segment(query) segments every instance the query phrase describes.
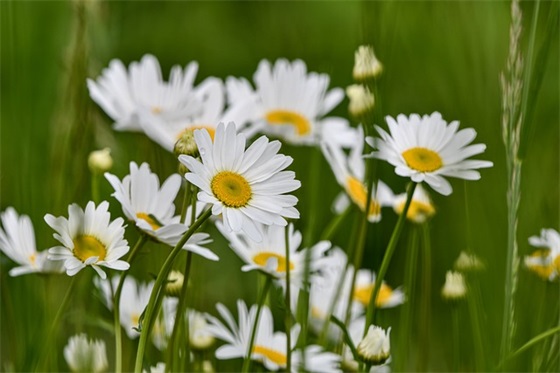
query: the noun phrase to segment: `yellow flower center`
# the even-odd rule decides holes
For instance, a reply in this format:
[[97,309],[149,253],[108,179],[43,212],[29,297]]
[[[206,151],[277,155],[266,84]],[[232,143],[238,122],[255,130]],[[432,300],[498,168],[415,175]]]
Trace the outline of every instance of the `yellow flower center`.
[[[260,266],[264,267],[267,263],[270,258],[276,258],[278,263],[276,271],[279,273],[283,273],[286,272],[286,258],[283,256],[276,253],[266,252],[261,252],[253,257],[253,261]],[[295,265],[290,261],[289,267],[291,272],[295,267]]]
[[[367,190],[363,183],[356,178],[349,176],[346,182],[346,190],[350,197],[362,211],[365,211],[367,198]],[[381,212],[381,206],[376,200],[372,198],[370,205],[368,216],[378,216]]]
[[420,147],[414,147],[403,152],[402,155],[406,162],[409,167],[415,170],[422,172],[432,172],[437,170],[441,168],[443,164],[442,160],[438,153],[426,148]]
[[[354,300],[355,300],[361,303],[365,306],[368,306],[371,298],[375,283],[372,283],[367,285],[358,287],[354,290]],[[377,297],[376,302],[376,306],[383,306],[390,298],[392,294],[392,290],[387,284],[382,284]]]
[[267,113],[265,117],[270,125],[290,125],[294,127],[298,136],[305,136],[311,132],[311,125],[308,119],[298,113],[286,110],[272,110]]
[[191,126],[187,127],[176,136],[176,139],[179,140],[185,132],[189,131],[193,132],[198,129],[206,129],[211,137],[212,141],[214,141],[215,131],[216,131],[214,127],[203,125],[193,125],[195,126]]
[[152,228],[154,231],[162,227],[162,224],[158,221],[156,217],[151,214],[147,214],[142,212],[136,214],[137,218],[145,220]]
[[317,307],[312,307],[311,310],[311,315],[312,317],[317,319],[321,319],[321,320],[325,318],[325,315],[322,310]]
[[156,115],[157,115],[161,113],[162,113],[163,109],[159,106],[152,106],[151,108],[151,112]]
[[[547,265],[541,264],[529,264],[527,267],[540,277],[546,280],[548,280],[554,271],[560,271],[560,256],[557,256],[551,263]],[[531,254],[531,257],[536,258],[540,258],[544,261],[551,251],[548,249],[541,249],[537,250]]]
[[105,258],[107,252],[107,248],[95,237],[90,235],[78,235],[73,241],[74,247],[73,252],[74,256],[83,262],[92,257],[98,256],[98,261],[103,261]]
[[266,347],[259,345],[255,345],[253,348],[253,353],[262,355],[279,366],[283,367],[286,366],[287,360],[287,359],[286,355],[282,353]]
[[229,171],[221,171],[212,178],[211,185],[211,189],[215,197],[228,207],[239,208],[248,204],[252,196],[252,191],[250,185],[244,177],[236,173]]
[[[407,219],[414,221],[421,221],[425,219],[434,215],[435,213],[435,208],[431,204],[415,200],[412,200],[407,213]],[[404,201],[399,204],[395,207],[396,212],[400,215],[404,209],[406,201]]]
[[34,253],[30,255],[29,256],[28,258],[31,264],[34,265],[36,264],[37,255]]

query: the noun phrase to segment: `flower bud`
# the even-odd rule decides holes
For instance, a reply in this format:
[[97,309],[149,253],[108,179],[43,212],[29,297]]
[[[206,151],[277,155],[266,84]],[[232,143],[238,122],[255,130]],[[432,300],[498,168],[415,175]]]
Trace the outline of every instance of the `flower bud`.
[[462,251],[459,256],[456,260],[454,264],[455,270],[463,272],[475,271],[479,271],[484,269],[484,264],[477,256],[473,254],[469,254],[463,251]]
[[89,340],[85,334],[81,334],[71,337],[63,352],[66,361],[69,367],[72,372],[105,372],[108,368],[108,363],[105,343],[101,340]]
[[353,70],[353,76],[356,81],[363,82],[373,78],[377,78],[381,74],[383,69],[382,65],[376,57],[373,50],[373,46],[360,46],[355,53],[355,62]]
[[457,300],[465,297],[467,291],[464,276],[458,272],[448,271],[446,274],[446,280],[444,285],[442,289],[442,297],[447,300]]
[[375,100],[373,95],[368,88],[360,84],[353,84],[355,85],[347,86],[346,93],[350,101],[349,106],[349,111],[352,116],[357,120],[361,122],[364,117],[370,112],[371,112],[374,106]]
[[187,155],[191,156],[195,158],[199,156],[199,152],[194,136],[194,132],[189,129],[185,129],[175,144],[174,148],[174,152],[177,156],[182,155]]
[[91,152],[88,158],[88,166],[91,172],[94,173],[101,174],[108,171],[112,168],[113,164],[113,160],[110,154],[110,148],[104,148],[104,149]]
[[390,328],[385,332],[381,327],[370,325],[367,333],[363,340],[358,344],[357,349],[358,354],[364,362],[374,365],[382,365],[390,356]]
[[179,297],[183,286],[184,281],[184,277],[182,273],[178,271],[173,270],[169,273],[165,287],[165,291],[166,295],[175,297]]

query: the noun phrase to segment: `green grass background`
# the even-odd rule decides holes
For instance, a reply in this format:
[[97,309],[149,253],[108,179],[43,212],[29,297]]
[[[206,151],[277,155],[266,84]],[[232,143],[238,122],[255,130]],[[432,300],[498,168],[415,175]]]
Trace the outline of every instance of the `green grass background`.
[[[128,63],[149,52],[158,57],[166,77],[171,65],[199,61],[198,82],[208,76],[252,76],[260,59],[299,58],[307,62],[308,70],[329,73],[332,87],[344,87],[352,83],[353,53],[359,44],[372,43],[385,68],[379,87],[384,114],[441,112],[446,120],[459,120],[462,127],[474,127],[478,133],[476,141],[487,144],[487,151],[478,158],[494,161],[494,168],[482,170],[482,180],[474,182],[452,181],[454,192],[449,198],[432,193],[438,212],[431,223],[433,262],[430,370],[450,370],[450,307],[438,297],[446,273],[461,250],[472,248],[488,266],[481,276],[486,346],[490,362],[496,362],[499,349],[506,256],[506,173],[501,131],[501,95],[498,75],[505,67],[509,42],[510,2],[500,1],[431,1],[195,2],[87,2],[77,6],[71,2],[4,1],[0,3],[1,109],[0,209],[12,206],[33,219],[39,250],[55,245],[50,228],[43,221],[44,214],[65,215],[68,204],[75,202],[84,206],[91,197],[86,159],[89,151],[110,145],[116,164],[111,172],[124,177],[130,161],[147,161],[163,178],[175,171],[175,159],[142,135],[112,132],[110,119],[88,98],[84,77],[96,77],[113,57]],[[522,199],[519,211],[519,252],[523,255],[533,252],[526,239],[544,227],[559,228],[559,39],[557,34],[553,38],[535,114],[523,169]],[[48,279],[40,276],[9,277],[10,260],[2,256],[1,271],[0,370],[29,371],[68,284],[66,276]],[[213,313],[216,301],[232,306],[238,297],[255,302],[254,273],[240,273],[241,261],[226,248],[223,239],[216,235],[212,247],[222,258],[218,264],[196,258],[194,306]],[[544,324],[551,326],[558,307],[558,283],[546,285],[521,268],[519,276],[515,346],[519,346],[541,329],[534,308],[545,301]],[[302,219],[295,224],[305,231],[309,213],[309,194],[317,193],[315,238],[332,217],[329,207],[339,188],[326,161],[320,160],[320,190],[309,192],[310,150],[284,146],[283,151],[294,156],[293,168],[304,185],[297,193]],[[80,330],[105,339],[111,352],[114,339],[99,318],[111,323],[111,316],[93,295],[92,270],[80,272],[78,286],[58,341],[65,344],[66,337]],[[381,223],[370,229],[364,267],[376,268],[397,218],[387,209]],[[132,271],[137,278],[147,279],[157,271],[169,249],[151,243]],[[389,269],[388,283],[402,285],[406,247],[404,238]],[[391,166],[378,163],[378,174],[397,192],[404,190],[406,180],[395,176]],[[463,369],[471,369],[472,341],[467,322],[462,339]],[[109,184],[102,182],[102,198],[110,201],[115,216],[121,216],[120,206],[111,197]],[[533,3],[523,2],[525,51]],[[397,330],[399,309],[382,312],[382,320]],[[334,243],[345,248],[352,219],[334,238]],[[529,352],[514,361],[519,370],[531,369]],[[134,358],[135,342],[126,341],[125,362]],[[551,3],[543,1],[539,23],[543,27]],[[332,113],[346,117],[346,100]],[[411,350],[425,342],[411,334]],[[76,21],[84,4],[86,8],[81,30]],[[130,228],[126,234],[132,244],[138,235]],[[537,36],[537,46],[546,37],[540,27]],[[59,370],[67,369],[59,351]],[[467,234],[467,205],[471,235]],[[226,361],[220,368],[233,369]]]

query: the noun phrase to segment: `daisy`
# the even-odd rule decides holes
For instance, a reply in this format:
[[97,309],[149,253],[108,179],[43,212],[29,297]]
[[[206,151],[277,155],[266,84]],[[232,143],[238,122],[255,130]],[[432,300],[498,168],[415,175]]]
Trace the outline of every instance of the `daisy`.
[[[340,366],[341,356],[331,352],[325,352],[319,345],[310,345],[305,347],[305,356],[300,349],[294,351],[291,356],[292,360],[292,372],[306,371],[312,373],[317,373],[340,372]],[[304,355],[305,357],[305,365],[303,359]]]
[[[366,269],[361,269],[357,272],[353,295],[353,300],[365,308],[368,307],[376,281],[376,274]],[[398,288],[394,290],[383,281],[376,300],[376,306],[380,308],[391,308],[404,303],[405,299],[404,292]]]
[[[221,316],[226,322],[227,326],[213,316],[206,314],[209,324],[208,328],[209,332],[227,343],[216,350],[216,358],[221,360],[225,359],[242,358],[246,356],[252,329],[256,319],[257,306],[253,305],[249,311],[243,301],[237,300],[238,314],[238,323],[236,323],[232,315],[223,304],[217,304],[216,308]],[[261,312],[251,356],[252,360],[262,362],[267,370],[276,370],[285,368],[287,363],[286,334],[282,332],[273,332],[274,323],[270,309],[263,305]],[[299,325],[294,325],[291,331],[291,349],[295,346],[299,332]]]
[[69,367],[72,372],[105,372],[108,368],[108,363],[105,343],[101,340],[88,340],[87,335],[82,333],[74,336],[69,339],[68,343],[64,349],[64,357]]
[[[323,153],[331,168],[339,185],[343,187],[346,194],[338,197],[335,203],[335,210],[338,212],[344,210],[349,204],[348,197],[364,212],[366,208],[367,196],[367,189],[365,183],[365,162],[362,155],[364,143],[364,137],[363,130],[360,126],[357,131],[357,141],[352,144],[349,155],[347,155],[340,146],[332,143],[323,143],[321,146]],[[379,180],[377,186],[373,185],[372,195],[373,197],[369,208],[368,221],[373,222],[378,222],[381,218],[381,207],[390,205],[392,201],[393,193],[387,185]]]
[[53,236],[63,245],[49,248],[49,260],[64,260],[64,266],[68,275],[73,276],[87,266],[91,266],[104,280],[107,274],[100,268],[101,266],[118,270],[126,270],[130,267],[128,263],[119,259],[129,251],[128,243],[124,238],[123,218],[118,218],[110,222],[109,204],[105,200],[96,208],[94,202],[89,201],[84,212],[77,204],[70,205],[68,209],[69,218],[55,217],[48,213],[44,218],[47,224],[57,232]]
[[[177,174],[171,175],[161,186],[157,175],[151,172],[148,164],[144,163],[139,166],[134,162],[130,162],[130,174],[126,176],[120,181],[116,176],[105,172],[105,176],[115,190],[112,195],[121,203],[124,214],[129,220],[134,222],[139,229],[153,238],[170,246],[175,246],[188,229],[188,225],[180,223],[180,215],[174,215],[175,209],[174,201],[181,186],[181,177]],[[211,260],[219,260],[218,256],[208,249],[200,246],[210,242],[209,235],[202,233],[194,233],[183,248]],[[188,207],[185,222],[191,222],[192,207]],[[202,212],[205,204],[199,203],[196,208],[197,216]]]
[[109,67],[103,70],[102,74],[96,81],[88,79],[87,84],[91,98],[115,121],[114,128],[119,131],[142,131],[142,122],[152,114],[167,120],[175,120],[197,114],[201,110],[200,101],[193,86],[198,67],[197,62],[191,62],[183,71],[180,66],[174,66],[171,70],[169,82],[164,82],[158,60],[153,56],[148,54],[143,56],[140,62],[131,62],[128,72],[120,60],[115,59],[110,62]]
[[[277,226],[263,226],[260,230],[264,233],[262,242],[256,242],[246,235],[242,233],[229,232],[222,223],[217,222],[216,226],[228,240],[233,251],[246,263],[241,269],[243,271],[260,270],[279,280],[285,279],[287,269],[290,268],[290,284],[300,287],[304,278],[306,250],[297,251],[303,239],[301,233],[294,230],[293,224],[288,224],[288,230],[290,257],[290,263],[286,262],[285,227]],[[324,262],[322,258],[331,245],[329,241],[321,241],[310,249],[312,251],[310,261],[311,265],[310,271],[313,276],[322,267]],[[280,281],[284,288],[285,283]]]
[[408,117],[401,114],[396,120],[389,116],[385,117],[389,126],[390,134],[377,126],[375,126],[382,139],[367,138],[366,142],[377,149],[370,155],[384,160],[395,166],[395,171],[398,176],[410,177],[412,181],[419,183],[424,181],[440,194],[447,195],[451,194],[452,188],[444,176],[455,177],[468,180],[480,180],[480,173],[475,169],[492,167],[493,163],[488,161],[472,160],[467,160],[468,157],[484,152],[486,146],[482,144],[468,145],[476,137],[476,130],[469,128],[458,131],[459,121],[454,121],[449,124],[443,119],[440,113],[435,113],[421,117],[417,114],[413,114]]
[[386,331],[382,328],[378,326],[370,325],[366,335],[365,336],[356,347],[358,353],[363,360],[370,364],[377,365],[382,364],[388,360],[390,356],[390,335],[391,327]]
[[277,136],[290,143],[300,145],[315,145],[322,141],[333,141],[346,146],[354,141],[354,131],[345,119],[334,117],[323,117],[341,102],[344,97],[343,89],[337,88],[327,91],[330,79],[328,75],[308,72],[305,63],[299,59],[292,62],[283,59],[278,59],[273,66],[266,60],[261,61],[254,76],[256,88],[254,92],[248,80],[231,78],[226,81],[230,103],[242,103],[251,102],[247,109],[247,117],[251,118],[251,125],[254,130]]
[[[428,193],[420,184],[415,188],[409,208],[407,212],[407,219],[418,224],[422,224],[434,215],[436,211],[434,206]],[[395,212],[400,215],[404,209],[406,202],[407,196],[406,192],[398,195],[394,196],[392,205]]]
[[185,174],[185,178],[201,190],[198,194],[199,201],[212,204],[212,215],[222,215],[224,225],[228,231],[238,232],[243,231],[256,241],[262,241],[262,234],[255,223],[286,226],[286,218],[299,218],[299,213],[295,207],[298,198],[285,194],[299,188],[301,183],[295,179],[295,173],[291,171],[282,171],[292,163],[293,158],[277,153],[281,145],[278,141],[269,142],[265,135],[256,140],[246,151],[244,134],[236,134],[235,124],[231,123],[226,127],[222,122],[217,128],[213,142],[207,130],[196,130],[194,136],[201,155],[202,162],[190,156],[182,155],[178,158],[191,172]]
[[[353,319],[348,327],[348,332],[355,347],[356,347],[362,342],[365,325],[365,317],[358,317],[360,318]],[[345,343],[342,352],[342,367],[344,371],[357,371],[359,367],[359,363],[355,359],[349,347]],[[369,372],[372,373],[390,373],[391,371],[389,365],[391,361],[391,356],[386,361],[380,365],[373,365]],[[387,341],[389,343],[389,337],[386,333]],[[383,347],[383,343],[382,345],[378,347]],[[390,331],[389,327],[388,334]]]
[[529,238],[529,243],[533,246],[541,248],[529,256],[526,256],[524,261],[526,266],[531,270],[544,279],[551,281],[560,276],[560,235],[555,229],[542,229],[540,237],[538,236],[533,236]]
[[13,277],[31,273],[46,273],[51,272],[60,274],[63,270],[61,263],[49,260],[47,251],[37,252],[34,229],[30,218],[26,215],[19,215],[14,208],[8,207],[0,216],[3,228],[0,228],[0,249],[3,253],[20,266],[13,268],[9,271],[9,275]]

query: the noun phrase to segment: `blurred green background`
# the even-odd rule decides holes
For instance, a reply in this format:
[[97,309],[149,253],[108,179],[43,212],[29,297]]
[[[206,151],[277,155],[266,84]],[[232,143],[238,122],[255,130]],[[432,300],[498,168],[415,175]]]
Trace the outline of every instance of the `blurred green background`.
[[[110,119],[88,97],[84,78],[97,76],[113,57],[127,64],[150,52],[160,60],[165,78],[172,65],[199,61],[198,83],[208,76],[243,76],[250,79],[261,59],[300,58],[306,62],[309,70],[331,74],[331,88],[351,85],[354,51],[360,44],[372,43],[385,68],[380,84],[380,100],[384,115],[441,112],[446,121],[459,120],[462,127],[474,127],[478,134],[475,142],[487,143],[487,151],[478,158],[494,161],[494,168],[482,170],[480,182],[451,181],[455,192],[449,197],[432,194],[438,211],[431,224],[433,259],[429,370],[450,371],[450,307],[438,296],[446,274],[460,251],[469,248],[482,258],[488,268],[481,276],[486,348],[489,362],[496,363],[500,340],[506,253],[506,174],[501,129],[501,98],[499,74],[505,67],[509,42],[510,2],[500,1],[423,1],[204,2],[101,2],[1,1],[0,5],[1,49],[1,118],[0,209],[12,206],[33,219],[39,251],[55,244],[50,228],[43,221],[44,214],[66,215],[67,206],[74,201],[83,207],[91,197],[87,155],[93,150],[110,145],[115,160],[114,175],[125,176],[130,161],[146,161],[164,178],[176,170],[175,158],[140,134],[112,132]],[[533,252],[526,239],[547,227],[558,229],[560,197],[559,36],[554,34],[535,113],[523,172],[518,241],[521,256]],[[69,278],[8,277],[9,260],[2,256],[1,279],[0,370],[29,370],[66,288]],[[212,247],[222,258],[218,264],[196,258],[194,307],[213,312],[216,301],[232,306],[237,298],[255,302],[254,286],[241,286],[253,282],[257,275],[240,273],[241,261],[228,250],[222,238],[216,235]],[[537,334],[538,330],[559,323],[553,319],[558,307],[558,283],[547,285],[522,268],[519,274],[515,347]],[[333,216],[329,207],[339,190],[328,164],[321,159],[319,191],[308,191],[309,157],[313,149],[284,146],[282,150],[296,158],[292,167],[304,184],[297,193],[302,219],[295,224],[304,231],[309,214],[309,194],[318,193],[314,239]],[[82,330],[105,339],[111,352],[113,339],[96,314],[110,322],[111,316],[93,295],[93,270],[83,271],[59,342],[65,344],[66,336]],[[397,217],[387,209],[381,222],[370,229],[364,267],[376,269]],[[150,243],[132,273],[147,281],[163,261],[168,249]],[[394,286],[402,284],[406,248],[404,235],[389,271],[387,281]],[[395,176],[391,166],[378,163],[378,175],[397,192],[403,192],[406,180]],[[471,370],[472,339],[466,322],[461,369]],[[399,308],[382,312],[382,321],[398,330]],[[415,369],[415,347],[426,342],[411,334],[408,371]],[[111,201],[114,216],[122,215],[107,183],[102,184],[102,198]],[[533,3],[523,2],[525,50]],[[334,243],[345,248],[352,219],[334,238]],[[537,327],[533,305],[547,303],[543,324]],[[525,354],[515,361],[516,370],[531,369],[530,354]],[[539,26],[544,26],[552,2],[542,2]],[[346,100],[332,113],[347,118]],[[124,351],[133,359],[135,342],[128,341]],[[127,233],[131,245],[138,236],[131,228]],[[537,45],[547,36],[538,28]],[[467,234],[467,206],[471,233]],[[60,369],[66,369],[59,351]],[[391,338],[399,344],[397,331]]]

